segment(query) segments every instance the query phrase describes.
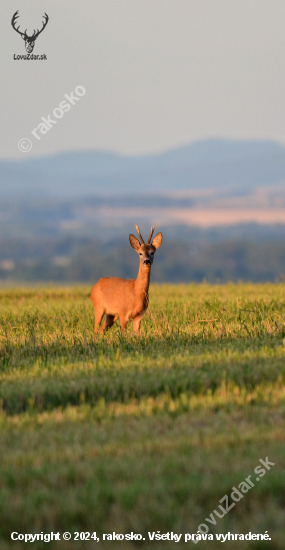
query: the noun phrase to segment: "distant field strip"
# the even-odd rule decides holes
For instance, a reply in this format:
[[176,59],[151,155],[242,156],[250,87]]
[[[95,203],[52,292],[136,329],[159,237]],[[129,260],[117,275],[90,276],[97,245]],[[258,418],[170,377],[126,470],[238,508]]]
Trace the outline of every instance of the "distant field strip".
[[[268,457],[275,465],[228,514],[209,530],[214,533],[240,532],[270,533],[270,550],[283,550],[285,529],[285,284],[190,285],[151,285],[150,307],[142,322],[142,335],[137,339],[131,325],[123,336],[118,325],[101,337],[93,334],[93,309],[87,287],[1,290],[0,298],[0,547],[4,550],[16,547],[10,538],[10,532],[93,531],[99,533],[141,533],[146,537],[148,531],[196,533],[198,525],[219,505],[219,500],[253,471],[259,460]],[[70,541],[57,546],[49,542],[50,548],[87,549],[87,541]],[[166,549],[165,543],[147,541],[141,545],[147,548]],[[121,542],[119,548],[133,550],[138,546],[133,542]],[[203,548],[218,548],[218,541],[203,543]],[[97,544],[97,548],[114,548],[114,544],[106,542]],[[19,541],[16,548],[21,550],[27,546]],[[243,548],[250,549],[252,543],[243,542]],[[240,543],[233,541],[230,547],[237,549]],[[38,543],[37,549],[45,548],[45,543]]]
[[219,208],[160,208],[156,207],[152,209],[151,206],[148,208],[105,208],[94,209],[92,214],[100,218],[113,219],[144,219],[154,218],[158,219],[160,224],[168,225],[171,224],[183,223],[187,225],[194,225],[204,227],[239,224],[240,223],[248,223],[253,222],[261,224],[285,224],[285,208],[243,208],[239,207]]

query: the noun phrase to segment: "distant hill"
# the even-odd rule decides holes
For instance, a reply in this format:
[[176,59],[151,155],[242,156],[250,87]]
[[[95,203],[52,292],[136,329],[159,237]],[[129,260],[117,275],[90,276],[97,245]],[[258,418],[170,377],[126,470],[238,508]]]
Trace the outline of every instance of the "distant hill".
[[2,199],[43,197],[66,198],[100,195],[117,195],[159,193],[181,190],[208,188],[221,188],[243,193],[251,190],[260,185],[267,185],[285,182],[285,146],[271,141],[239,141],[212,139],[195,143],[159,154],[133,157],[101,151],[78,151],[62,153],[45,157],[26,159],[18,161],[0,161],[0,190]]

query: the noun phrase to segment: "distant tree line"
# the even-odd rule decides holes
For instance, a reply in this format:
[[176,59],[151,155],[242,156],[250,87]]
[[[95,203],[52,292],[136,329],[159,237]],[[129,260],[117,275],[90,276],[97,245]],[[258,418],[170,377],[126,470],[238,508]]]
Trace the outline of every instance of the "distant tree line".
[[[131,279],[136,276],[138,268],[138,257],[125,239],[103,244],[96,240],[85,237],[61,237],[59,238],[33,239],[0,239],[0,282],[47,282],[51,281],[63,283],[80,282],[91,283],[103,276],[118,276]],[[156,256],[152,274],[152,282],[199,282],[206,280],[210,282],[249,281],[259,282],[281,280],[285,275],[285,242],[252,242],[240,239],[228,239],[221,242],[195,242],[190,243],[165,239]]]

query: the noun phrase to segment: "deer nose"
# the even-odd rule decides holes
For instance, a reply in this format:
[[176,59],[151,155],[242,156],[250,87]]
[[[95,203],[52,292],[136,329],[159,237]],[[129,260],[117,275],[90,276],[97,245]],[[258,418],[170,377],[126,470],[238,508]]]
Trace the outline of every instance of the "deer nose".
[[151,264],[149,263],[151,263],[149,259],[145,259],[144,262],[144,264],[149,265]]

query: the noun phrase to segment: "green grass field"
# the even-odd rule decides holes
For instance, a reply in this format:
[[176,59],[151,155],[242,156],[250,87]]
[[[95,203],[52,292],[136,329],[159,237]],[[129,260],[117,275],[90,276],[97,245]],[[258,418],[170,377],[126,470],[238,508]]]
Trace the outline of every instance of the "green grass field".
[[[285,525],[285,352],[285,284],[209,286],[211,285],[151,286],[149,309],[143,320],[141,337],[135,337],[131,323],[123,336],[117,324],[103,336],[93,335],[93,307],[89,299],[90,288],[3,290],[0,294],[0,434],[0,550],[27,548],[28,543],[11,541],[11,532],[27,533],[54,532],[97,532],[101,542],[74,541],[55,543],[32,543],[31,548],[97,549],[167,548],[186,547],[183,535],[180,543],[148,541],[148,532],[197,533],[197,528],[220,505],[219,500],[251,474],[254,485],[228,514],[209,527],[209,533],[269,533],[271,541],[225,543],[232,548],[284,549]],[[102,542],[102,533],[141,533],[146,542]],[[275,465],[257,482],[254,468],[267,456]],[[219,548],[221,542],[199,542],[198,548]]]

